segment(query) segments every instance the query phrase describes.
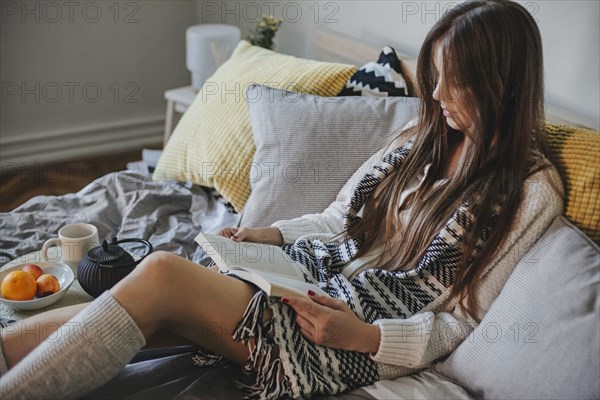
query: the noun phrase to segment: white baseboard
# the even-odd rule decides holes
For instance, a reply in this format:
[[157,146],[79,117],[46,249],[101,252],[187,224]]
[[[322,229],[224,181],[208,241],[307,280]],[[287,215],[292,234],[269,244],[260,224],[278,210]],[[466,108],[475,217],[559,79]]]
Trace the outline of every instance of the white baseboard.
[[0,162],[5,166],[9,164],[17,164],[21,166],[34,163],[44,163],[79,159],[88,156],[120,153],[148,146],[162,145],[164,134],[164,115],[134,120],[86,126],[75,129],[28,133],[0,140]]

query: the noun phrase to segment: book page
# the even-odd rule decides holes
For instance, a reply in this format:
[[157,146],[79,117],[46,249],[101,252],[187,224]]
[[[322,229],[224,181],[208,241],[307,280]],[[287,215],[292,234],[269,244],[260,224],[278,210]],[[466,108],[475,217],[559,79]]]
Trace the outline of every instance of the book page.
[[309,289],[318,294],[328,296],[328,294],[316,285],[302,281],[294,280],[260,271],[255,271],[255,273],[262,275],[271,285],[271,294],[269,295],[279,297],[287,295],[291,295],[308,297],[307,292]]
[[206,252],[215,262],[224,273],[234,269],[245,269],[262,271],[291,279],[299,280],[304,282],[302,271],[295,261],[284,252],[280,247],[271,245],[245,242],[237,242],[221,236],[212,234],[200,233],[196,236],[196,242],[201,245]]
[[236,275],[244,280],[254,284],[264,291],[267,295],[275,297],[297,296],[311,299],[307,293],[309,289],[318,294],[329,296],[327,293],[316,285],[293,279],[289,279],[284,277],[257,270],[238,269],[229,271],[231,274]]

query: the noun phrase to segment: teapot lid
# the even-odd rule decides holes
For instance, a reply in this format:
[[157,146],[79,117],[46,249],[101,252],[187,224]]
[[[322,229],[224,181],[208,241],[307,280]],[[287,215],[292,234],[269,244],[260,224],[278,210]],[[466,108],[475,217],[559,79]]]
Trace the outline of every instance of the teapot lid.
[[105,238],[101,245],[96,247],[92,249],[88,252],[88,256],[90,260],[100,263],[106,263],[115,264],[123,262],[134,262],[133,257],[126,251],[117,244],[117,238],[115,237],[110,244]]

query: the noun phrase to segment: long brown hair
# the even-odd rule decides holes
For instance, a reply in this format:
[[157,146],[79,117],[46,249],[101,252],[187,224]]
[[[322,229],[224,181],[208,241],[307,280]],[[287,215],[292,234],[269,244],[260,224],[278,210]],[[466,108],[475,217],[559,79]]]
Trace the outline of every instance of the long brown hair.
[[[474,225],[464,239],[462,250],[464,256],[456,272],[451,294],[462,302],[467,298],[466,311],[476,318],[478,307],[476,296],[479,278],[508,233],[521,200],[523,183],[528,173],[528,159],[532,145],[548,156],[545,141],[543,91],[543,63],[541,37],[537,26],[531,15],[519,4],[506,0],[475,0],[464,2],[448,11],[434,26],[426,37],[418,58],[417,83],[422,97],[417,125],[413,128],[414,144],[402,167],[388,175],[380,184],[363,209],[362,220],[342,234],[344,238],[364,236],[364,243],[357,256],[365,254],[373,244],[381,226],[385,226],[384,254],[394,255],[387,262],[381,257],[381,268],[393,271],[413,269],[432,241],[460,204],[466,201],[473,203]],[[462,102],[474,120],[473,134],[465,144],[464,155],[454,173],[444,185],[433,185],[442,178],[450,157],[448,138],[458,134],[444,120],[440,103],[432,97],[439,76],[433,61],[438,44],[441,48],[443,61],[442,74],[459,88]],[[429,174],[413,198],[409,220],[402,229],[399,212],[400,192],[419,174],[427,163],[431,163]],[[494,228],[475,258],[469,260],[485,227],[492,224]],[[490,220],[491,211],[498,199],[503,199],[503,210],[495,221]]]

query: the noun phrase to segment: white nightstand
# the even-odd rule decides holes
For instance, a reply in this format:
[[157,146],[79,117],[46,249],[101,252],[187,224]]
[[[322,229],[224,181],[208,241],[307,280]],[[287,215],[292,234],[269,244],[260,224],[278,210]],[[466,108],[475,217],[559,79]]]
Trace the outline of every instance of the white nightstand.
[[[198,92],[191,86],[172,89],[165,91],[164,96],[167,102],[164,137],[164,144],[165,146],[180,116],[187,110],[194,100]],[[180,115],[175,116],[176,113]]]

